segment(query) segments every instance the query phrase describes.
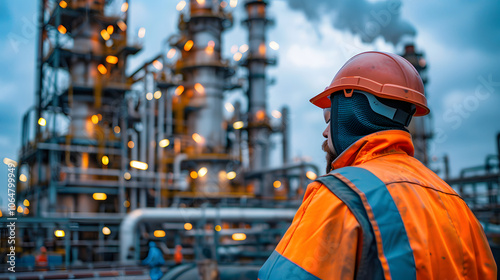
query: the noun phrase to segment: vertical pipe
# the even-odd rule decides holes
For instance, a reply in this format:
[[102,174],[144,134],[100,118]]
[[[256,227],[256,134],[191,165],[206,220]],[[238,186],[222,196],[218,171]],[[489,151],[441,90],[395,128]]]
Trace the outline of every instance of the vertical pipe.
[[38,36],[37,59],[37,82],[35,87],[36,89],[35,99],[36,113],[36,119],[34,123],[35,127],[35,138],[37,140],[40,133],[40,126],[38,125],[38,121],[41,117],[42,103],[43,78],[43,38],[44,24],[45,4],[45,0],[39,0],[38,29],[39,27]]
[[285,105],[282,109],[282,124],[281,122],[282,130],[282,149],[283,165],[284,165],[288,164],[289,160],[289,125],[288,127],[289,117],[288,109]]
[[498,164],[498,168],[499,170],[498,171],[500,175],[500,133],[498,133],[497,136],[497,150]]
[[[144,86],[144,94],[140,94],[143,101],[140,105],[140,111],[142,127],[142,131],[140,131],[139,155],[139,160],[142,162],[147,162],[147,153],[148,141],[147,126],[148,116],[146,108],[147,108],[147,99],[144,97],[147,92],[147,82],[145,77],[144,81],[145,85]],[[146,207],[146,187],[142,183],[146,181],[144,178],[137,178],[141,182],[139,190],[139,207]]]

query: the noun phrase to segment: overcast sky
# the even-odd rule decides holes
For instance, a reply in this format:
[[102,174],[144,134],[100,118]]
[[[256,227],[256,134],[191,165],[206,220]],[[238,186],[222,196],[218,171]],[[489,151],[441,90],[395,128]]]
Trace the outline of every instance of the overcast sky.
[[[322,0],[280,0],[271,2],[269,13],[276,23],[268,32],[268,41],[274,40],[279,43],[280,49],[272,54],[278,56],[278,66],[268,68],[269,77],[275,79],[276,83],[268,88],[268,110],[280,109],[284,104],[290,108],[292,125],[291,155],[312,160],[324,171],[324,155],[320,147],[323,140],[321,134],[324,128],[321,111],[306,101],[326,87],[343,63],[352,56],[367,49],[401,53],[402,45],[392,45],[400,39],[406,40],[412,34],[418,50],[425,52],[428,65],[429,83],[427,89],[428,100],[432,113],[432,124],[436,136],[430,143],[430,155],[438,157],[448,154],[451,162],[452,174],[457,174],[462,168],[483,164],[486,155],[496,153],[495,136],[500,130],[500,19],[500,1],[494,0],[470,1],[462,0],[452,1],[403,1],[400,6],[397,1],[338,0],[334,1]],[[21,117],[28,108],[34,104],[36,20],[37,1],[0,1],[0,125],[0,157],[17,159],[21,132]],[[131,59],[130,70],[162,51],[162,42],[177,31],[178,12],[174,9],[178,0],[168,0],[140,1],[131,1],[129,31],[135,37],[140,26],[146,28],[143,51]],[[246,44],[247,32],[240,24],[243,14],[243,6],[240,2],[235,10],[235,24],[224,36],[224,53],[227,58],[231,57],[230,46]],[[227,100],[232,102],[242,98],[241,92],[227,93]],[[7,182],[7,169],[4,164],[0,171],[0,182]],[[4,183],[0,183],[0,192],[6,192]],[[275,151],[272,155],[277,159],[281,154]],[[280,160],[274,159],[273,164],[278,164]]]

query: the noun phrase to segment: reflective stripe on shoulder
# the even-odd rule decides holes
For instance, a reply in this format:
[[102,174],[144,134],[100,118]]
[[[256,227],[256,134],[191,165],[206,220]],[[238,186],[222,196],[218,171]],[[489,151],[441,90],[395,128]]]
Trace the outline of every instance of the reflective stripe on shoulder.
[[358,193],[367,211],[368,216],[372,225],[375,236],[379,253],[379,258],[384,268],[384,274],[392,279],[416,279],[415,260],[401,216],[391,195],[382,181],[368,170],[357,167],[346,167],[333,171],[331,174],[337,177]]
[[273,279],[297,279],[316,280],[320,279],[286,258],[276,251],[274,251],[260,270],[258,274],[258,279],[262,280]]

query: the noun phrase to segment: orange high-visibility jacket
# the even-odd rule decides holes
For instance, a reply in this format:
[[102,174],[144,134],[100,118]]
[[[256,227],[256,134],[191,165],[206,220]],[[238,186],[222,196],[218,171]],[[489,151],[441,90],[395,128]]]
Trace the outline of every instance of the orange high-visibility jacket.
[[497,268],[482,227],[460,196],[438,176],[413,157],[414,150],[410,134],[397,130],[388,130],[369,135],[355,142],[333,162],[333,171],[309,185],[302,203],[290,227],[270,257],[259,272],[259,279],[471,279],[496,279]]

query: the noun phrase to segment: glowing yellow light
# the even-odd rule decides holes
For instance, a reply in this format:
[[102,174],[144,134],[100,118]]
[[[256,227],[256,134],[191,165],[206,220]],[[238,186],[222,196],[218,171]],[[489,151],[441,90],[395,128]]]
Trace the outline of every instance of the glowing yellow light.
[[155,92],[154,93],[154,98],[157,99],[161,98],[162,95],[161,91],[157,91]]
[[278,110],[274,110],[273,112],[272,110],[272,115],[273,117],[278,119],[282,117],[281,111],[280,113]]
[[235,178],[237,174],[235,173],[237,172],[231,171],[229,172],[228,172],[226,176],[228,180],[231,180]]
[[22,206],[18,206],[17,211],[19,213],[23,213],[24,210]]
[[107,73],[107,69],[103,64],[99,64],[98,67],[97,66],[99,72],[103,75],[105,75]]
[[181,11],[186,6],[186,2],[183,0],[181,1],[176,5],[176,9],[179,11]]
[[93,196],[92,196],[94,200],[105,200],[107,199],[107,195],[104,193],[94,193]]
[[241,53],[245,53],[248,49],[249,48],[247,44],[244,44],[240,46],[239,50]]
[[239,52],[238,52],[234,54],[233,58],[235,61],[239,61],[242,57],[242,54]]
[[17,162],[9,158],[6,158],[6,156],[3,160],[4,164],[8,165],[11,164],[15,166],[13,167],[17,166]]
[[232,235],[232,239],[236,241],[242,241],[246,239],[246,234],[242,233],[235,233]]
[[55,236],[58,237],[64,237],[65,235],[65,234],[64,230],[55,230],[54,233]]
[[214,47],[210,45],[210,41],[211,42],[214,42],[212,41],[211,41],[210,40],[209,45],[206,47],[205,52],[209,55],[213,54],[214,50]]
[[97,115],[92,115],[91,118],[91,120],[93,124],[97,124],[99,121],[99,119]]
[[203,94],[205,93],[205,89],[204,86],[199,83],[196,83],[194,86],[195,89],[198,93]]
[[191,171],[190,173],[190,177],[193,179],[197,179],[198,177],[198,173],[195,171]]
[[148,100],[152,100],[153,98],[153,93],[149,92],[146,94],[146,99]]
[[205,167],[203,167],[199,169],[198,174],[199,177],[203,177],[208,173],[208,169]]
[[191,223],[185,223],[184,225],[184,229],[188,231],[192,229],[193,227]]
[[59,6],[64,9],[65,8],[68,6],[67,2],[63,0],[64,1],[61,1],[59,2]]
[[110,56],[112,55],[106,57],[106,62],[110,63],[111,64],[116,64],[118,62],[118,58],[115,56]]
[[197,0],[197,3],[200,5],[205,5],[205,0]]
[[189,40],[185,43],[184,48],[185,51],[190,51],[192,48],[194,44],[195,43],[191,40]]
[[277,180],[278,181],[274,181],[273,183],[273,187],[277,189],[278,188],[280,188],[282,184],[281,183],[281,182]]
[[178,97],[179,96],[184,92],[184,86],[180,85],[176,88],[175,93]]
[[109,25],[106,30],[109,35],[113,34],[114,30],[114,26],[113,25]]
[[310,171],[307,171],[306,173],[306,177],[311,180],[315,180],[317,177],[317,176],[314,172]]
[[102,229],[102,233],[105,235],[109,235],[111,234],[111,230],[107,227],[103,227]]
[[198,133],[194,133],[192,136],[192,138],[195,142],[199,144],[203,144],[205,140],[203,137],[204,136],[199,135]]
[[124,12],[126,12],[127,11],[129,6],[127,2],[124,2],[121,7],[121,11]]
[[259,54],[261,55],[265,55],[266,53],[266,46],[263,42],[259,47]]
[[141,170],[147,170],[148,168],[148,164],[144,162],[133,160],[131,161],[130,162],[130,166],[133,168]]
[[158,238],[166,237],[164,236],[166,235],[164,230],[155,230],[154,232],[154,236]]
[[103,29],[100,34],[101,34],[101,37],[105,40],[109,40],[110,38],[110,34],[106,31],[108,30]]
[[38,124],[41,126],[45,126],[46,125],[46,121],[42,116],[40,119],[39,117]]
[[235,108],[234,107],[231,103],[227,102],[229,103],[225,103],[225,105],[224,105],[226,110],[231,113],[234,112]]
[[256,112],[256,117],[258,121],[261,121],[265,119],[266,115],[266,114],[264,110],[260,110]]
[[278,50],[279,48],[279,44],[277,42],[273,41],[272,40],[269,44],[270,48],[274,50]]
[[217,231],[217,232],[221,231],[222,227],[220,225],[216,225],[215,227],[215,231]]
[[121,130],[119,126],[115,126],[114,128],[114,132],[117,134],[118,134],[122,131]]
[[131,174],[129,172],[125,172],[123,176],[125,180],[130,180],[131,178]]
[[171,59],[172,58],[174,57],[176,53],[176,49],[173,48],[169,50],[167,54],[167,58]]
[[126,23],[124,21],[120,20],[117,22],[117,24],[120,29],[120,30],[125,31],[126,31],[127,27]]
[[108,156],[104,155],[101,160],[103,165],[107,165],[109,164],[109,160]]
[[244,125],[243,121],[238,121],[234,123],[233,124],[233,128],[236,129],[240,129],[244,127]]
[[23,205],[27,207],[31,206],[30,205],[30,204],[29,200],[25,199],[23,202]]
[[126,206],[126,208],[130,207],[130,202],[127,200],[125,200],[123,204],[125,208]]
[[238,51],[238,46],[237,45],[233,45],[231,48],[231,53],[234,54]]
[[127,146],[131,149],[135,147],[135,143],[134,142],[130,140],[129,142],[128,140]]
[[29,209],[28,208],[24,208],[24,212],[23,210],[24,215],[28,215],[29,213]]
[[158,70],[162,70],[163,66],[162,62],[158,61],[159,60],[154,60],[152,64],[153,64],[154,67]]
[[4,216],[3,215],[2,211],[0,209],[0,217]]
[[230,7],[235,8],[237,5],[238,1],[236,0],[230,0]]
[[167,145],[168,147],[170,143],[169,139],[163,139],[159,141],[159,146],[163,148],[167,147]]
[[147,30],[143,27],[141,27],[138,32],[138,37],[140,38],[144,38],[146,31]]
[[25,174],[21,174],[19,177],[19,180],[22,182],[26,182],[27,180],[27,176]]
[[65,34],[67,31],[67,30],[63,25],[59,25],[57,29],[58,29],[58,30],[61,34]]

